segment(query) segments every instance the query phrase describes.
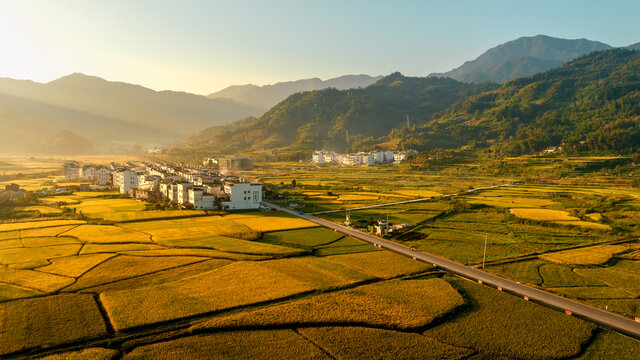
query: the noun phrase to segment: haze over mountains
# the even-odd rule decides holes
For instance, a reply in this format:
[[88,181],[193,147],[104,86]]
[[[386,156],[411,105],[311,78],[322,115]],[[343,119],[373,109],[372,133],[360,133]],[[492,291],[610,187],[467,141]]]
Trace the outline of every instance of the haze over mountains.
[[246,85],[236,85],[230,86],[218,92],[211,94],[207,97],[215,99],[231,99],[241,103],[263,108],[268,109],[295,93],[305,91],[319,90],[329,88],[335,88],[340,90],[363,87],[369,86],[382,78],[382,76],[356,75],[346,75],[322,81],[320,78],[303,79],[295,81],[281,82],[271,85],[258,86],[250,84]]
[[[316,78],[285,82],[262,86],[248,85],[231,86],[221,91],[205,96],[173,91],[156,91],[140,86],[79,74],[73,74],[45,84],[26,80],[0,79],[0,153],[21,153],[48,152],[52,153],[95,152],[124,152],[136,144],[143,148],[156,145],[165,145],[195,133],[188,139],[199,142],[222,129],[238,129],[251,123],[268,110],[268,122],[263,115],[260,125],[264,132],[257,144],[249,144],[255,149],[267,146],[269,138],[281,147],[286,142],[299,145],[316,146],[322,142],[311,141],[309,136],[343,139],[348,129],[353,140],[363,142],[368,136],[379,137],[403,126],[406,115],[410,115],[413,124],[424,125],[438,113],[479,89],[483,91],[495,89],[498,85],[485,85],[479,88],[468,87],[454,81],[428,81],[424,78],[404,78],[395,83],[379,76],[359,75],[346,75],[324,81]],[[494,82],[499,83],[545,71],[581,55],[612,47],[602,43],[583,39],[568,40],[539,35],[532,37],[523,37],[488,50],[476,59],[444,74],[430,74],[450,77],[464,83]],[[235,136],[234,141],[245,145],[248,140]],[[330,140],[339,148],[346,148],[346,144]],[[640,48],[638,43],[626,47],[631,50]],[[269,133],[281,127],[281,135]],[[220,127],[236,121],[231,127]],[[65,143],[64,147],[51,145]]]

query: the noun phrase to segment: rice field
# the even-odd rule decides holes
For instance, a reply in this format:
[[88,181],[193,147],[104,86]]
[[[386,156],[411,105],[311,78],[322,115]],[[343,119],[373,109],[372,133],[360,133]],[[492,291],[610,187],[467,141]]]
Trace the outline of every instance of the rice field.
[[606,263],[615,255],[627,250],[629,246],[623,245],[602,245],[578,249],[551,253],[541,255],[540,257],[545,260],[562,264],[577,265],[598,265]]
[[567,211],[545,209],[527,208],[511,208],[510,213],[520,218],[531,220],[540,221],[579,221],[579,218],[574,217],[569,215]]

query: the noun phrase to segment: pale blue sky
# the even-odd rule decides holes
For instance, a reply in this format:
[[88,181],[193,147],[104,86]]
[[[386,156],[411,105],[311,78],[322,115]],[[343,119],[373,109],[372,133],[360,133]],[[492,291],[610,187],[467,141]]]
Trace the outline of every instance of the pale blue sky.
[[339,0],[217,1],[107,0],[101,1],[39,0],[0,0],[0,76],[46,82],[73,72],[81,72],[114,80],[139,84],[158,90],[168,89],[207,94],[233,84],[255,83],[259,85],[311,77],[329,78],[345,74],[387,74],[397,70],[407,75],[423,76],[429,73],[446,71],[476,57],[489,48],[519,37],[540,34],[565,38],[585,38],[604,42],[613,46],[623,46],[640,41],[640,1],[545,1],[413,1]]

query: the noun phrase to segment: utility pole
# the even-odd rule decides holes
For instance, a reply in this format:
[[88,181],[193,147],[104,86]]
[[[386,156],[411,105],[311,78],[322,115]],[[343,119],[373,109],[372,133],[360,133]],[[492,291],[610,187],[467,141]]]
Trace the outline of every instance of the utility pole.
[[409,116],[407,113],[406,117],[407,123],[407,128],[410,128],[410,123]]
[[483,263],[482,267],[484,271],[485,268],[485,266],[486,254],[487,246],[488,234],[485,234],[484,252],[483,259]]
[[347,129],[346,131],[346,142],[348,146],[349,143],[349,134]]

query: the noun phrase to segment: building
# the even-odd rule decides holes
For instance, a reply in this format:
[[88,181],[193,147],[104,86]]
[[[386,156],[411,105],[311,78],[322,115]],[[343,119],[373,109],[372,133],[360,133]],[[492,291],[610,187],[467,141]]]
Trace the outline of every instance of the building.
[[188,202],[193,205],[193,209],[200,210],[211,210],[216,208],[215,199],[215,195],[206,193],[205,189],[200,187],[194,187],[188,189],[188,194],[189,198]]
[[222,158],[218,159],[218,165],[221,170],[251,170],[253,167],[253,159],[248,157],[236,157],[234,158]]
[[189,203],[189,194],[188,190],[194,187],[195,186],[191,183],[180,183],[176,185],[177,189],[176,191],[177,199],[177,203],[183,205],[187,203]]
[[139,176],[137,172],[128,170],[117,172],[116,176],[117,178],[117,182],[119,185],[119,189],[120,193],[125,194],[129,194],[129,190],[133,188],[136,189],[138,186],[139,180]]
[[77,180],[79,176],[77,175],[81,174],[82,170],[78,162],[74,161],[68,161],[64,163],[63,168],[64,172],[65,180],[69,181],[70,180]]
[[8,185],[5,185],[5,190],[8,191],[12,191],[16,192],[20,190],[20,188],[19,184],[12,183]]
[[111,172],[109,169],[103,166],[100,166],[96,168],[95,173],[95,179],[98,185],[105,185],[111,181],[111,175],[110,177]]
[[258,209],[262,201],[262,184],[255,184],[243,182],[239,182],[237,183],[228,183],[224,185],[224,192],[229,197],[225,200],[221,201],[220,208],[222,210],[256,209]]
[[95,181],[96,179],[96,167],[93,165],[86,165],[82,166],[82,179],[89,181]]

